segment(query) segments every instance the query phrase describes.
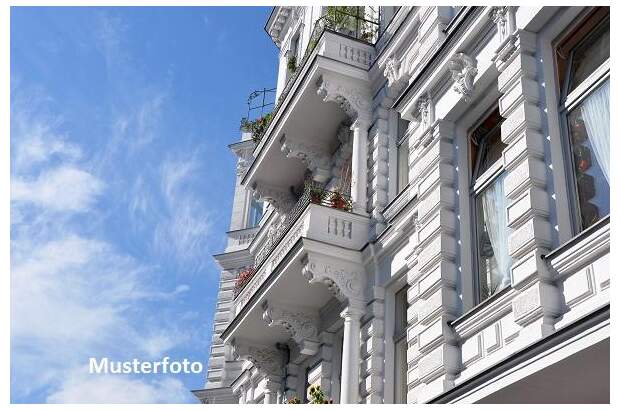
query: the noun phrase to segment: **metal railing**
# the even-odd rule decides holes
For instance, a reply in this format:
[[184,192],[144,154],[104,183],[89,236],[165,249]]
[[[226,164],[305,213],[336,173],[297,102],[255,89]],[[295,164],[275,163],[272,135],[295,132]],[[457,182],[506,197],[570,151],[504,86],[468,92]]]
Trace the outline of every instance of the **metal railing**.
[[348,212],[352,212],[352,202],[349,196],[336,191],[329,191],[313,183],[306,183],[304,190],[300,198],[272,233],[269,234],[267,239],[255,257],[254,266],[251,270],[251,274],[247,274],[245,269],[243,279],[238,278],[235,284],[234,297],[236,298],[247,284],[286,235],[310,203],[342,210]]

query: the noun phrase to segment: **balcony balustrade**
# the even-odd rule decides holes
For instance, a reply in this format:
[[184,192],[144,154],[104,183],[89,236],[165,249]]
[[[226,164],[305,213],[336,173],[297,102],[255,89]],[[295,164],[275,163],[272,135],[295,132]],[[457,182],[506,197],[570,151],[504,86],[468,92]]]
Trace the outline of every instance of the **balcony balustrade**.
[[[373,47],[379,36],[379,21],[365,17],[365,7],[347,6],[340,7],[330,6],[325,14],[316,21],[303,57],[295,67],[293,74],[287,81],[285,86],[278,99],[273,111],[250,123],[244,123],[245,128],[251,128],[256,122],[256,131],[251,138],[258,143],[266,133],[272,120],[279,111],[300,74],[313,54],[314,50],[318,48],[318,53],[340,61],[349,63],[366,69],[370,66],[373,56]],[[360,46],[359,42],[367,43],[367,47]]]
[[235,315],[239,312],[266,279],[275,269],[300,238],[307,238],[350,249],[359,250],[367,240],[369,222],[368,217],[352,213],[351,198],[339,192],[329,191],[312,184],[307,184],[302,195],[287,215],[271,229],[267,238],[256,254],[254,266],[241,271],[237,279],[234,292],[235,302]]

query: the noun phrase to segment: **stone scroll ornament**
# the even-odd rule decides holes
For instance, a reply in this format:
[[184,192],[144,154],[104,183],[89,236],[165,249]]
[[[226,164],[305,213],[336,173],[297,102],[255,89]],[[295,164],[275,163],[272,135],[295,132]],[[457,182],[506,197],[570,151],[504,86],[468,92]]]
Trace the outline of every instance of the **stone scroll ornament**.
[[457,53],[449,61],[448,66],[454,81],[454,90],[462,95],[465,102],[470,102],[474,89],[474,80],[478,72],[476,59],[475,59],[464,53]]

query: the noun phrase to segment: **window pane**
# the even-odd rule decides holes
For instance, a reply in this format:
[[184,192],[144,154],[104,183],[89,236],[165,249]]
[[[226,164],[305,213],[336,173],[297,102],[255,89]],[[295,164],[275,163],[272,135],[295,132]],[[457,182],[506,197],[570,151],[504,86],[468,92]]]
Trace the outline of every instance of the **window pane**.
[[571,150],[573,157],[573,170],[575,177],[582,230],[586,229],[608,214],[610,209],[609,168],[610,164],[609,131],[609,80],[608,80],[569,113],[568,120]]
[[395,372],[394,395],[394,403],[403,404],[407,402],[407,384],[406,380],[407,376],[407,343],[406,338],[403,338],[397,342],[395,348],[395,355],[394,366]]
[[604,62],[610,57],[609,20],[601,26],[589,37],[578,46],[574,50],[571,68],[571,77],[570,81],[569,92],[573,90],[580,84]]
[[408,179],[409,165],[408,166],[409,152],[408,141],[406,140],[398,146],[397,151],[397,192],[399,193],[405,188],[408,183]]
[[476,209],[478,262],[479,292],[481,302],[497,292],[510,283],[510,268],[512,260],[508,253],[508,238],[511,231],[507,226],[506,215],[507,201],[504,194],[503,185],[505,173],[502,173],[490,186],[476,196]]
[[474,146],[472,150],[476,156],[474,165],[473,176],[474,181],[494,164],[501,159],[503,150],[506,146],[501,140],[501,128],[500,126],[503,121],[498,109],[495,109],[472,134],[471,138],[471,142]]
[[407,307],[408,309],[407,292],[408,287],[407,285],[395,294],[395,334],[396,336],[400,335],[406,331],[407,325]]
[[253,198],[250,205],[249,226],[250,228],[258,225],[262,217],[263,213],[263,206],[262,202],[257,201]]

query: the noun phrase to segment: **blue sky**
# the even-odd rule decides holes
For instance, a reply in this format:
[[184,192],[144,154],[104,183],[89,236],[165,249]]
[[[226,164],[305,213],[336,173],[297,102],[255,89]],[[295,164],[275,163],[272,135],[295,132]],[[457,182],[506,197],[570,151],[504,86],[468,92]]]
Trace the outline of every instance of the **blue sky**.
[[11,402],[194,402],[189,390],[203,387],[204,375],[88,375],[88,357],[108,357],[112,360],[158,360],[167,355],[174,359],[207,360],[219,272],[210,255],[222,251],[229,222],[234,180],[234,157],[226,145],[239,139],[238,127],[249,91],[275,85],[277,49],[263,29],[270,8],[45,8],[11,8]]

